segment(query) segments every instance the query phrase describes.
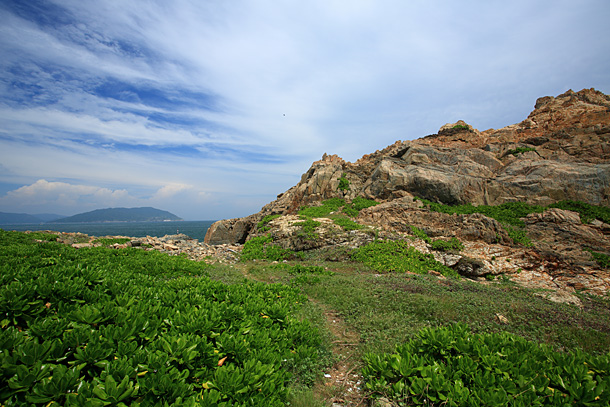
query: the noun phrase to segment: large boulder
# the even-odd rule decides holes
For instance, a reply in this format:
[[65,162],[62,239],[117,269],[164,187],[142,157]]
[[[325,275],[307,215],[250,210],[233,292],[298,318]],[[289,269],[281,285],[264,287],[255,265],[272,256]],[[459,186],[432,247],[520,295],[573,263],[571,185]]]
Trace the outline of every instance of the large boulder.
[[244,218],[237,218],[225,220],[221,220],[216,222],[210,226],[204,238],[204,243],[211,245],[230,244],[243,244],[254,226],[257,217],[252,215]]

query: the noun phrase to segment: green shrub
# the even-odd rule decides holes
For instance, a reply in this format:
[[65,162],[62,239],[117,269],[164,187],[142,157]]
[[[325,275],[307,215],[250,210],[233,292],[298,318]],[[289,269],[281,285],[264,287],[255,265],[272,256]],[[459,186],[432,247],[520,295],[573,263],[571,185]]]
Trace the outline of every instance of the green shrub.
[[531,205],[521,202],[510,202],[495,206],[483,205],[475,206],[471,204],[458,205],[454,206],[436,203],[423,199],[419,199],[431,210],[437,212],[452,214],[469,214],[480,213],[496,220],[501,223],[509,224],[515,226],[524,226],[525,224],[520,219],[531,213],[540,213],[544,211],[544,207],[537,205]]
[[519,228],[513,227],[505,227],[506,231],[507,231],[508,235],[515,243],[520,244],[526,247],[532,247],[533,245],[530,238],[527,235],[525,230]]
[[410,228],[413,234],[418,238],[429,244],[430,242],[431,244],[431,240],[426,233],[426,232],[419,228],[415,226],[410,226]]
[[339,179],[339,184],[337,188],[338,190],[349,191],[350,189],[350,183],[348,179],[347,180],[346,175],[344,172],[341,177]]
[[591,249],[585,248],[585,250],[589,251],[594,259],[598,264],[601,268],[610,268],[610,255],[604,253],[596,252]]
[[335,212],[345,205],[345,201],[340,198],[332,198],[322,202],[320,206],[315,206],[303,207],[298,211],[299,215],[312,218],[327,217],[331,212]]
[[361,210],[370,207],[375,206],[379,204],[379,202],[372,200],[366,199],[362,197],[356,197],[352,202],[352,207],[359,212]]
[[422,253],[410,246],[404,241],[376,241],[360,247],[353,252],[351,256],[353,260],[361,262],[373,269],[382,272],[410,272],[422,274],[426,274],[429,270],[433,270],[449,276],[458,276],[457,272],[436,261],[432,255]]
[[333,220],[334,223],[342,227],[344,231],[358,230],[364,228],[364,226],[358,223],[346,218],[338,218]]
[[287,259],[293,256],[294,252],[290,250],[281,248],[280,246],[272,244],[273,239],[270,235],[266,235],[252,238],[245,243],[242,249],[241,260],[265,259],[273,261],[278,261]]
[[310,240],[318,239],[319,235],[314,232],[316,228],[321,225],[321,223],[312,219],[308,219],[301,222],[295,222],[294,225],[296,226],[300,226],[301,230],[297,234],[298,236],[303,237]]
[[266,215],[262,220],[257,223],[257,227],[260,231],[264,231],[268,230],[267,224],[271,221],[280,217],[281,217],[281,214],[275,214],[273,215]]
[[131,241],[131,239],[129,238],[99,238],[95,240],[94,239],[93,243],[99,243],[103,245],[104,246],[110,246],[118,243],[119,244],[123,244]]
[[449,251],[458,252],[464,249],[464,244],[458,239],[453,236],[450,240],[437,240],[430,242],[431,247],[433,250],[444,251]]
[[464,125],[458,124],[453,126],[452,129],[459,130],[465,130],[470,131],[470,127],[468,125]]
[[608,406],[610,402],[610,353],[600,356],[593,356],[578,350],[567,353],[558,352],[547,346],[534,343],[508,333],[471,334],[467,326],[459,323],[448,327],[422,329],[416,337],[403,345],[396,346],[395,352],[378,354],[373,353],[365,354],[363,372],[366,388],[373,398],[387,397],[398,405],[495,406],[565,406],[569,405],[590,406]]
[[358,216],[359,213],[362,209],[374,206],[379,204],[378,202],[360,197],[356,197],[350,204],[345,205],[342,211],[349,216],[354,218]]
[[340,198],[332,198],[324,201],[318,206],[301,207],[298,213],[302,216],[311,218],[328,217],[332,212],[336,212],[343,207],[342,212],[351,217],[357,217],[360,210],[379,204],[378,202],[360,197],[356,197],[350,204],[346,204],[345,200]]

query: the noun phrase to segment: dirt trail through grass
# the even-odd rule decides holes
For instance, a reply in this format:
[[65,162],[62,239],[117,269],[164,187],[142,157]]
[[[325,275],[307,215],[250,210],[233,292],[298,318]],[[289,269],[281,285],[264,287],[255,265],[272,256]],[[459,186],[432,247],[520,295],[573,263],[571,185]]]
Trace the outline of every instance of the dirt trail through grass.
[[356,332],[350,329],[337,312],[314,300],[309,299],[323,311],[328,327],[334,338],[331,348],[335,363],[325,374],[323,382],[319,383],[315,386],[314,391],[319,397],[332,403],[336,406],[365,406],[365,397],[361,389],[363,382],[360,373],[360,363],[358,350],[360,335]]
[[[330,346],[334,363],[331,367],[325,370],[322,379],[314,386],[313,391],[317,399],[329,406],[342,407],[357,407],[366,405],[366,399],[362,390],[363,382],[360,372],[361,365],[359,348],[360,344],[360,334],[351,327],[343,320],[338,312],[320,301],[308,296],[309,301],[320,310],[324,317],[327,329],[332,335]],[[238,263],[230,266],[245,278],[265,283],[286,282],[279,276],[275,274],[263,275],[253,272],[250,265]]]

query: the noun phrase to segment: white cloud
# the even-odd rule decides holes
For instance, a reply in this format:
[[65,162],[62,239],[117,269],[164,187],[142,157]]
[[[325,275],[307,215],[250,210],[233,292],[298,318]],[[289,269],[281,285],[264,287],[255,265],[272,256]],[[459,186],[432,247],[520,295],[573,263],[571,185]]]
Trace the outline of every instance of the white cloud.
[[173,197],[178,194],[185,191],[192,189],[193,187],[192,185],[176,184],[169,184],[171,185],[166,185],[160,188],[155,194],[152,199],[165,199]]
[[34,183],[8,192],[4,197],[0,197],[0,205],[7,206],[16,205],[20,205],[26,208],[34,208],[49,207],[62,208],[63,210],[94,206],[114,205],[118,202],[124,202],[130,199],[128,192],[124,189],[116,190],[85,185],[75,185],[63,182],[51,182],[41,179]]

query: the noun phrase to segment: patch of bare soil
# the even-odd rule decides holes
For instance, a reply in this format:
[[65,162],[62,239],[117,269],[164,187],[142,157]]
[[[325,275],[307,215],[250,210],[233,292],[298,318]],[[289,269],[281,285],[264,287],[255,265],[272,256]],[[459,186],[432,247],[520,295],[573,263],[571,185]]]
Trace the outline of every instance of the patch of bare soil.
[[329,310],[323,305],[314,301],[324,312],[328,326],[334,338],[332,345],[332,352],[336,361],[332,367],[325,373],[323,381],[315,386],[314,391],[319,397],[329,402],[334,407],[352,407],[365,406],[366,402],[363,388],[363,381],[360,371],[360,365],[357,350],[359,343],[359,334],[349,329],[346,324],[335,311]]

